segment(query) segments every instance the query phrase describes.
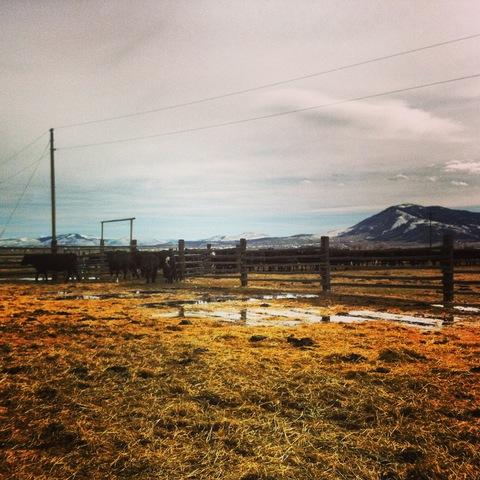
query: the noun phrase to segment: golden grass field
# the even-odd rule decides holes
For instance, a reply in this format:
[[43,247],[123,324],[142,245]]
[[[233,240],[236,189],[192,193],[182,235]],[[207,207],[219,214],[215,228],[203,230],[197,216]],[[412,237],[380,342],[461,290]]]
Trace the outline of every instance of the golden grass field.
[[[146,285],[136,280],[117,283],[6,283],[1,286],[0,325],[0,479],[229,479],[233,480],[326,479],[392,480],[397,479],[480,479],[480,324],[477,314],[456,314],[455,321],[433,330],[386,322],[335,323],[327,322],[289,326],[276,325],[276,312],[265,320],[272,325],[250,326],[241,321],[224,321],[204,314],[218,310],[248,311],[251,297],[282,292],[318,293],[318,286],[278,284],[240,288],[237,281],[197,279],[173,285]],[[374,298],[363,291],[320,295],[316,298],[271,298],[257,301],[256,306],[272,312],[311,309],[318,311],[319,317],[366,308],[374,310],[450,319],[450,313],[411,299],[405,292],[395,298]],[[286,341],[292,335],[303,342]]]

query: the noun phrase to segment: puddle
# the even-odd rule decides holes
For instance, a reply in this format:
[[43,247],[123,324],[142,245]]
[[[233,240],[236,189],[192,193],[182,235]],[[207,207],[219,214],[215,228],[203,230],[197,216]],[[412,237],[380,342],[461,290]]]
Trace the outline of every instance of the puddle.
[[[190,305],[202,305],[240,301],[259,301],[283,299],[307,299],[318,298],[318,295],[312,294],[295,294],[281,293],[281,294],[250,297],[241,297],[234,295],[217,296],[205,294],[196,299],[188,300],[171,300],[156,302],[146,303],[141,306],[149,308],[175,307],[179,308]],[[54,300],[104,300],[117,299],[140,298],[153,298],[158,296],[173,293],[168,289],[163,290],[147,291],[136,290],[129,293],[119,293],[97,294],[85,295],[72,293],[65,291],[59,291]]]
[[[176,307],[178,311],[154,314],[153,317],[170,318],[179,318],[194,317],[207,318],[250,326],[295,326],[307,323],[354,323],[370,321],[387,321],[396,322],[404,325],[430,329],[436,329],[447,323],[441,318],[430,318],[370,311],[366,310],[354,311],[337,315],[326,315],[315,309],[293,308],[273,308],[267,303],[255,306],[255,303],[271,300],[286,299],[318,298],[318,295],[308,294],[283,294],[240,298],[236,296],[215,297],[206,295],[196,300],[182,301],[170,301],[149,303],[142,305],[147,308]],[[254,305],[248,308],[225,308],[211,311],[194,308],[186,310],[189,306],[194,307],[208,304],[233,302],[234,301],[242,301]]]
[[[472,307],[466,306],[456,305],[458,306],[453,306],[453,309],[459,311],[459,312],[474,313],[478,313],[480,312],[480,308],[476,307]],[[440,304],[433,304],[432,307],[445,308],[444,305]]]
[[438,328],[447,323],[452,323],[452,321],[446,321],[440,318],[419,317],[400,314],[395,314],[383,312],[378,312],[366,310],[361,310],[359,311],[353,311],[349,312],[349,315],[367,320],[383,320],[397,322],[407,325],[411,325],[421,327],[431,328],[433,327]]
[[315,294],[279,294],[277,295],[266,295],[259,297],[251,297],[252,300],[257,300],[288,299],[310,299],[319,298],[319,296]]
[[304,324],[325,323],[355,323],[371,321],[387,321],[396,322],[408,326],[412,326],[429,329],[437,329],[445,324],[444,319],[436,318],[413,317],[413,316],[370,311],[354,311],[339,315],[322,315],[319,311],[299,309],[261,309],[257,308],[236,310],[217,310],[213,311],[193,310],[186,311],[182,306],[178,312],[173,312],[154,314],[153,317],[168,318],[181,318],[196,317],[214,319],[249,326],[296,326]]
[[56,297],[55,300],[94,300],[117,299],[140,298],[150,298],[160,294],[171,293],[168,291],[159,291],[143,292],[138,290],[131,293],[119,293],[97,294],[86,295],[78,294],[73,294],[69,292],[62,291],[57,293],[60,295]]
[[309,299],[318,298],[318,295],[310,294],[283,294],[272,295],[266,295],[250,297],[226,296],[215,296],[205,295],[197,299],[193,300],[169,301],[147,303],[142,306],[148,308],[171,307],[176,307],[180,308],[186,305],[202,305],[216,303],[223,303],[237,301],[251,302],[268,300],[289,299]]
[[[437,329],[446,324],[452,324],[453,317],[449,317],[450,321],[440,318],[429,318],[364,310],[352,311],[344,314],[334,315],[326,315],[315,309],[295,308],[275,308],[267,303],[262,303],[270,300],[295,299],[312,299],[320,297],[314,294],[299,294],[282,293],[278,294],[244,297],[234,295],[218,296],[206,294],[191,300],[173,300],[145,303],[141,307],[153,309],[172,308],[177,310],[164,313],[155,313],[153,317],[172,318],[200,317],[251,326],[295,326],[303,324],[308,324],[329,322],[336,323],[354,323],[372,321],[386,321],[393,322],[408,326],[412,326],[429,329]],[[168,290],[148,291],[135,290],[128,294],[77,295],[66,292],[59,292],[60,296],[56,297],[57,300],[81,299],[86,300],[102,300],[128,298],[150,298],[172,292]],[[210,311],[195,307],[207,306],[212,304],[227,304],[226,308]],[[228,308],[228,302],[240,302],[238,301],[253,305],[246,308],[239,309],[234,307]],[[468,307],[454,307],[459,310],[470,311],[479,311]]]
[[192,300],[182,300],[155,302],[143,304],[142,306],[148,308],[171,307],[176,307],[180,308],[185,305],[198,305],[216,303],[230,302],[235,301],[243,301],[244,299],[239,298],[235,296],[226,296],[224,297],[201,297],[200,299]]
[[111,294],[89,295],[65,294],[61,294],[63,295],[55,297],[55,300],[101,300],[114,299],[127,298],[131,298],[131,296],[127,295]]

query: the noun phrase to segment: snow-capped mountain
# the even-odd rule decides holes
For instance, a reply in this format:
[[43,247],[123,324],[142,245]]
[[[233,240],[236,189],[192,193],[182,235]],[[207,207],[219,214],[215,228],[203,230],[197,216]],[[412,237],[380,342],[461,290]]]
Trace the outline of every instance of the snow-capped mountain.
[[[463,210],[455,210],[436,206],[426,207],[409,204],[404,204],[390,207],[343,231],[328,234],[331,238],[331,244],[342,247],[356,244],[366,246],[381,243],[401,245],[419,245],[440,244],[446,233],[453,234],[455,242],[480,243],[480,214]],[[265,234],[246,232],[239,235],[220,235],[198,240],[185,240],[186,248],[205,248],[209,243],[215,248],[227,248],[236,246],[241,238],[247,239],[249,248],[293,248],[305,246],[319,246],[322,234],[301,234],[285,237],[271,237]],[[58,246],[99,246],[101,238],[72,233],[57,236]],[[42,237],[38,238],[22,238],[0,239],[0,247],[51,247],[51,237]],[[136,241],[139,247],[155,247],[161,249],[176,248],[179,240],[164,240],[140,238]],[[105,239],[105,247],[128,246],[130,242],[129,237],[117,239]]]
[[[83,235],[74,233],[57,235],[57,242],[59,245],[76,246],[94,246],[99,245],[100,242],[98,238],[93,236]],[[38,239],[41,244],[45,246],[51,246],[51,236],[45,236]]]
[[[74,233],[57,235],[57,242],[59,246],[75,246],[94,247],[100,245],[100,238],[98,237]],[[9,247],[13,248],[20,247],[50,247],[52,236],[43,236],[45,237],[33,238],[24,237],[20,238],[16,238],[0,239],[0,247]],[[130,246],[130,240],[128,236],[123,238],[115,239],[104,239],[105,247],[120,246]],[[161,240],[151,238],[153,239],[142,239],[137,242],[139,246],[162,245],[167,245],[172,242]]]
[[219,242],[238,242],[242,238],[249,240],[256,240],[264,238],[270,238],[269,235],[258,233],[250,232],[246,232],[239,235],[232,235],[228,236],[224,235],[218,235],[204,239],[201,241],[214,243]]
[[361,222],[337,235],[338,240],[406,243],[427,245],[431,242],[435,244],[441,243],[445,234],[452,234],[455,241],[468,242],[480,242],[480,213],[461,210],[455,210],[437,206],[423,206],[408,204],[404,204],[390,207],[383,211],[366,219]]

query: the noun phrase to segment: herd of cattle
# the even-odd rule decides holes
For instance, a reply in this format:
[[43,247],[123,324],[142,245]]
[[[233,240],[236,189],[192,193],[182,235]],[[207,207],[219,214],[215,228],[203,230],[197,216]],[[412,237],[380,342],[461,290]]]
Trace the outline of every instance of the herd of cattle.
[[[161,268],[166,282],[171,283],[178,280],[175,257],[167,252],[144,252],[110,251],[105,253],[104,259],[111,276],[115,276],[117,282],[122,274],[125,280],[129,274],[133,278],[144,278],[147,284],[156,281],[158,272]],[[79,257],[74,253],[44,253],[42,254],[25,254],[20,265],[25,266],[33,266],[36,272],[34,280],[38,281],[40,274],[47,280],[50,273],[52,277],[63,272],[67,281],[74,278],[80,281],[83,258]]]

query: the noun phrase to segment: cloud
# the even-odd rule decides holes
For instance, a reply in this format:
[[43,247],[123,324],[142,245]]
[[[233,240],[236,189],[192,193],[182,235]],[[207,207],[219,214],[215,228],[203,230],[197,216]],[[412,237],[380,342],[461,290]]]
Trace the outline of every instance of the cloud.
[[480,161],[466,160],[468,161],[459,161],[455,160],[446,164],[445,169],[446,172],[466,173],[469,174],[480,174]]
[[408,180],[408,177],[406,175],[402,174],[398,174],[388,180],[397,181],[401,181]]
[[406,101],[388,98],[353,101],[331,97],[315,90],[299,89],[278,89],[270,94],[266,95],[265,100],[275,112],[288,111],[298,111],[299,115],[333,127],[349,129],[349,136],[355,133],[380,138],[402,138],[428,136],[433,136],[443,141],[449,141],[458,140],[458,135],[463,131],[463,127],[452,120],[439,117],[428,111],[410,106]]
[[464,187],[468,186],[468,183],[460,181],[453,181],[451,182],[453,186],[457,186]]

